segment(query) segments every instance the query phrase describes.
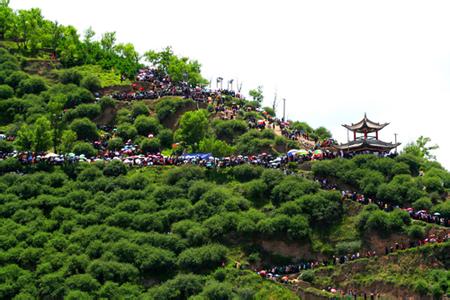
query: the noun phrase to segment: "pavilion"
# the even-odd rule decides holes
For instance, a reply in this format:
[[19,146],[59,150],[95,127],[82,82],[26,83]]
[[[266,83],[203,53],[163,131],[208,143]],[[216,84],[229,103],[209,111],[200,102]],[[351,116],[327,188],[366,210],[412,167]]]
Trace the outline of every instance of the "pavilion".
[[[355,124],[347,125],[341,125],[353,133],[353,141],[350,141],[347,143],[334,146],[345,153],[359,153],[363,152],[372,153],[389,153],[393,149],[399,146],[401,143],[390,143],[379,140],[378,136],[379,131],[386,127],[390,123],[384,123],[382,124],[374,122],[368,119],[366,113],[363,119]],[[358,137],[357,134],[362,134]]]

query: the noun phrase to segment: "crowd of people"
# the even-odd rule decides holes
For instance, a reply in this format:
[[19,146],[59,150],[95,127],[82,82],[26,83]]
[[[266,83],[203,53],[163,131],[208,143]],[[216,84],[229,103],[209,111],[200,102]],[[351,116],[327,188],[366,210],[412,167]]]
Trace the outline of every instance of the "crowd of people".
[[216,99],[222,98],[222,96],[230,96],[238,98],[241,98],[241,94],[232,90],[222,89],[215,91],[208,88],[199,86],[193,87],[190,86],[187,81],[175,82],[166,74],[155,68],[146,67],[139,70],[134,82],[131,87],[132,90],[113,93],[111,96],[117,100],[123,100],[127,101],[147,99],[157,99],[164,96],[182,96],[186,98],[189,98],[195,101],[204,102],[210,101]]
[[[272,266],[262,269],[254,270],[257,274],[266,279],[272,280],[280,283],[287,284],[296,285],[302,277],[302,272],[309,270],[332,265],[339,265],[362,258],[369,258],[383,255],[383,253],[376,253],[376,251],[366,251],[365,253],[355,252],[357,253],[342,255],[334,255],[328,259],[320,260],[303,260],[297,263],[279,266]],[[396,243],[385,247],[384,256],[398,251],[421,246],[433,243],[442,243],[448,241],[450,237],[448,233],[439,236],[432,234],[423,239],[409,242],[409,244],[401,243]],[[355,295],[362,295],[362,293],[358,293],[357,290],[349,290],[345,292],[336,288],[328,287],[326,291],[334,293],[341,293]]]

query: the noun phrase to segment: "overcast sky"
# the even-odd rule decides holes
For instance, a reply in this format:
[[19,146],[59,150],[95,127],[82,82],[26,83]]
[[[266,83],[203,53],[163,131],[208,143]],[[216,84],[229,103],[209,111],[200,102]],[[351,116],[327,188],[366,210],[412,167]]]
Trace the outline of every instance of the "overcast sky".
[[448,121],[450,110],[450,1],[334,1],[250,1],[234,0],[222,1],[172,0],[161,1],[127,0],[70,1],[62,0],[11,0],[11,6],[15,9],[39,7],[46,18],[77,27],[81,33],[91,25],[98,36],[107,31],[117,31],[118,42],[132,42],[141,53],[149,49],[159,50],[170,44],[176,53],[200,60],[205,78],[215,80],[216,76],[242,81],[244,91],[263,84],[266,104],[271,104],[276,90],[279,98],[287,98],[287,114],[290,119],[305,121],[314,127],[326,126],[340,142],[346,142],[347,134],[341,124],[360,121],[366,111],[369,118],[377,122],[392,122],[379,136],[386,141],[394,141],[394,133],[398,133],[398,138],[404,145],[422,135],[431,137],[433,142],[439,144],[438,159],[450,170],[450,128]]

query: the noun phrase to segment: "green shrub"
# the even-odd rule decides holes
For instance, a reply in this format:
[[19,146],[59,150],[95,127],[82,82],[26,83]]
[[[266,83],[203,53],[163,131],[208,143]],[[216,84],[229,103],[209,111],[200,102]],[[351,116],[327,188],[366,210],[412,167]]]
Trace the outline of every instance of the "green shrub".
[[134,122],[134,125],[137,130],[138,134],[145,136],[149,135],[150,133],[154,135],[157,135],[159,131],[160,125],[158,120],[152,117],[150,117],[143,115],[138,115]]
[[98,153],[90,143],[82,142],[76,142],[73,147],[71,151],[77,155],[85,154],[84,155],[89,158],[94,156]]
[[305,270],[307,271],[303,271],[300,276],[301,280],[311,283],[313,283],[315,279],[315,274],[313,270]]
[[120,138],[113,138],[109,140],[108,145],[108,149],[113,151],[117,151],[121,149],[123,147],[124,143],[122,139]]
[[350,254],[355,253],[359,251],[361,247],[361,241],[353,241],[347,242],[338,242],[336,245],[336,251],[341,255]]
[[120,175],[126,175],[127,173],[127,168],[123,162],[121,161],[115,160],[110,161],[112,162],[107,163],[103,171],[103,173],[105,176],[109,176],[116,177]]
[[178,264],[182,269],[189,270],[196,272],[211,270],[217,267],[226,261],[227,248],[223,246],[218,244],[211,244],[196,248],[191,248],[187,249],[180,253],[178,257]]
[[408,226],[407,232],[409,237],[416,240],[423,239],[425,235],[425,228],[419,225],[413,225],[409,227]]
[[38,77],[29,77],[31,78],[21,80],[18,86],[18,92],[20,95],[29,94],[38,94],[43,91],[47,90],[47,86],[42,78]]
[[80,140],[84,140],[93,141],[97,139],[98,138],[98,134],[96,126],[93,122],[86,118],[81,118],[83,119],[76,119],[71,123],[70,128],[77,134],[77,138]]
[[13,97],[14,93],[14,91],[12,87],[8,85],[0,85],[0,99],[7,99]]
[[416,210],[425,210],[429,211],[433,205],[433,204],[430,198],[426,197],[422,197],[412,203],[412,207]]
[[20,82],[24,80],[29,78],[29,75],[26,73],[22,71],[14,71],[16,72],[12,72],[6,79],[4,83],[14,88],[15,89],[18,87]]
[[137,131],[135,127],[132,124],[128,123],[121,123],[117,128],[117,133],[122,139],[126,141],[131,139],[131,140],[135,138],[137,135]]
[[79,85],[81,80],[82,76],[78,71],[71,69],[66,69],[68,70],[64,70],[60,71],[59,76],[59,81],[60,79],[61,83],[66,84],[72,83],[78,85]]
[[133,102],[131,112],[133,120],[134,119],[141,115],[146,116],[150,115],[149,114],[149,109],[145,103],[140,101],[135,101],[137,102]]
[[110,97],[105,96],[105,97],[100,98],[99,103],[100,106],[102,111],[104,111],[108,108],[115,108],[116,102],[115,100]]
[[141,143],[140,146],[141,150],[145,153],[159,153],[161,148],[160,142],[158,138],[144,138]]
[[98,92],[101,88],[101,83],[97,76],[93,75],[88,75],[83,78],[80,83],[80,86],[88,90],[93,93]]
[[160,141],[162,149],[163,148],[172,148],[173,140],[173,131],[169,129],[163,129],[161,130],[160,130],[157,136],[157,137]]

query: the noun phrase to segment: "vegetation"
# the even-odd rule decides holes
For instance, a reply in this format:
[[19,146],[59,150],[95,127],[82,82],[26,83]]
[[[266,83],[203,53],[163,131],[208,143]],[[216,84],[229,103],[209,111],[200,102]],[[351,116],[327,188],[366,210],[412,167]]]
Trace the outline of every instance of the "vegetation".
[[[297,299],[296,295],[287,288],[266,280],[247,269],[301,261],[305,257],[329,257],[366,250],[373,238],[387,239],[400,236],[406,239],[422,239],[432,230],[443,229],[420,221],[412,222],[408,213],[400,209],[387,212],[374,205],[363,206],[342,199],[340,192],[322,189],[315,177],[335,182],[339,188],[348,188],[401,208],[423,209],[450,219],[450,174],[434,160],[429,138],[421,137],[395,158],[380,158],[370,155],[289,165],[289,172],[249,165],[212,169],[190,166],[156,166],[139,169],[127,166],[120,161],[66,163],[56,166],[43,163],[21,164],[16,157],[2,157],[0,163],[0,299],[110,299]],[[100,40],[94,40],[94,31],[89,28],[81,39],[75,28],[45,20],[39,9],[13,11],[6,1],[0,1],[0,121],[0,152],[10,153],[14,150],[77,155],[94,158],[103,151],[119,151],[126,146],[138,147],[143,154],[195,152],[211,153],[215,156],[273,154],[299,147],[299,143],[277,135],[273,129],[252,129],[248,122],[276,114],[271,108],[261,108],[264,97],[261,86],[249,92],[254,101],[228,96],[221,97],[225,104],[243,107],[232,120],[219,119],[212,106],[179,97],[165,97],[128,103],[117,101],[98,92],[122,90],[118,85],[129,85],[141,65],[141,57],[131,44],[116,43],[115,32],[104,33]],[[440,296],[448,292],[448,244],[404,251],[398,255],[399,263],[395,265],[384,259],[360,260],[368,266],[343,284],[337,280],[350,273],[351,264],[301,273],[300,279],[314,285],[306,290],[326,297],[331,294],[320,290],[332,284],[364,286],[377,282],[406,286],[418,294]],[[205,84],[198,61],[175,55],[171,47],[159,51],[147,51],[144,58],[175,81],[195,86]],[[318,140],[331,139],[331,133],[324,127],[314,128],[303,122],[291,122],[291,126]],[[51,64],[50,69],[41,73],[28,71],[27,66],[37,61]],[[304,254],[282,252],[283,244],[299,252]],[[279,249],[271,249],[271,243],[282,245]]]

